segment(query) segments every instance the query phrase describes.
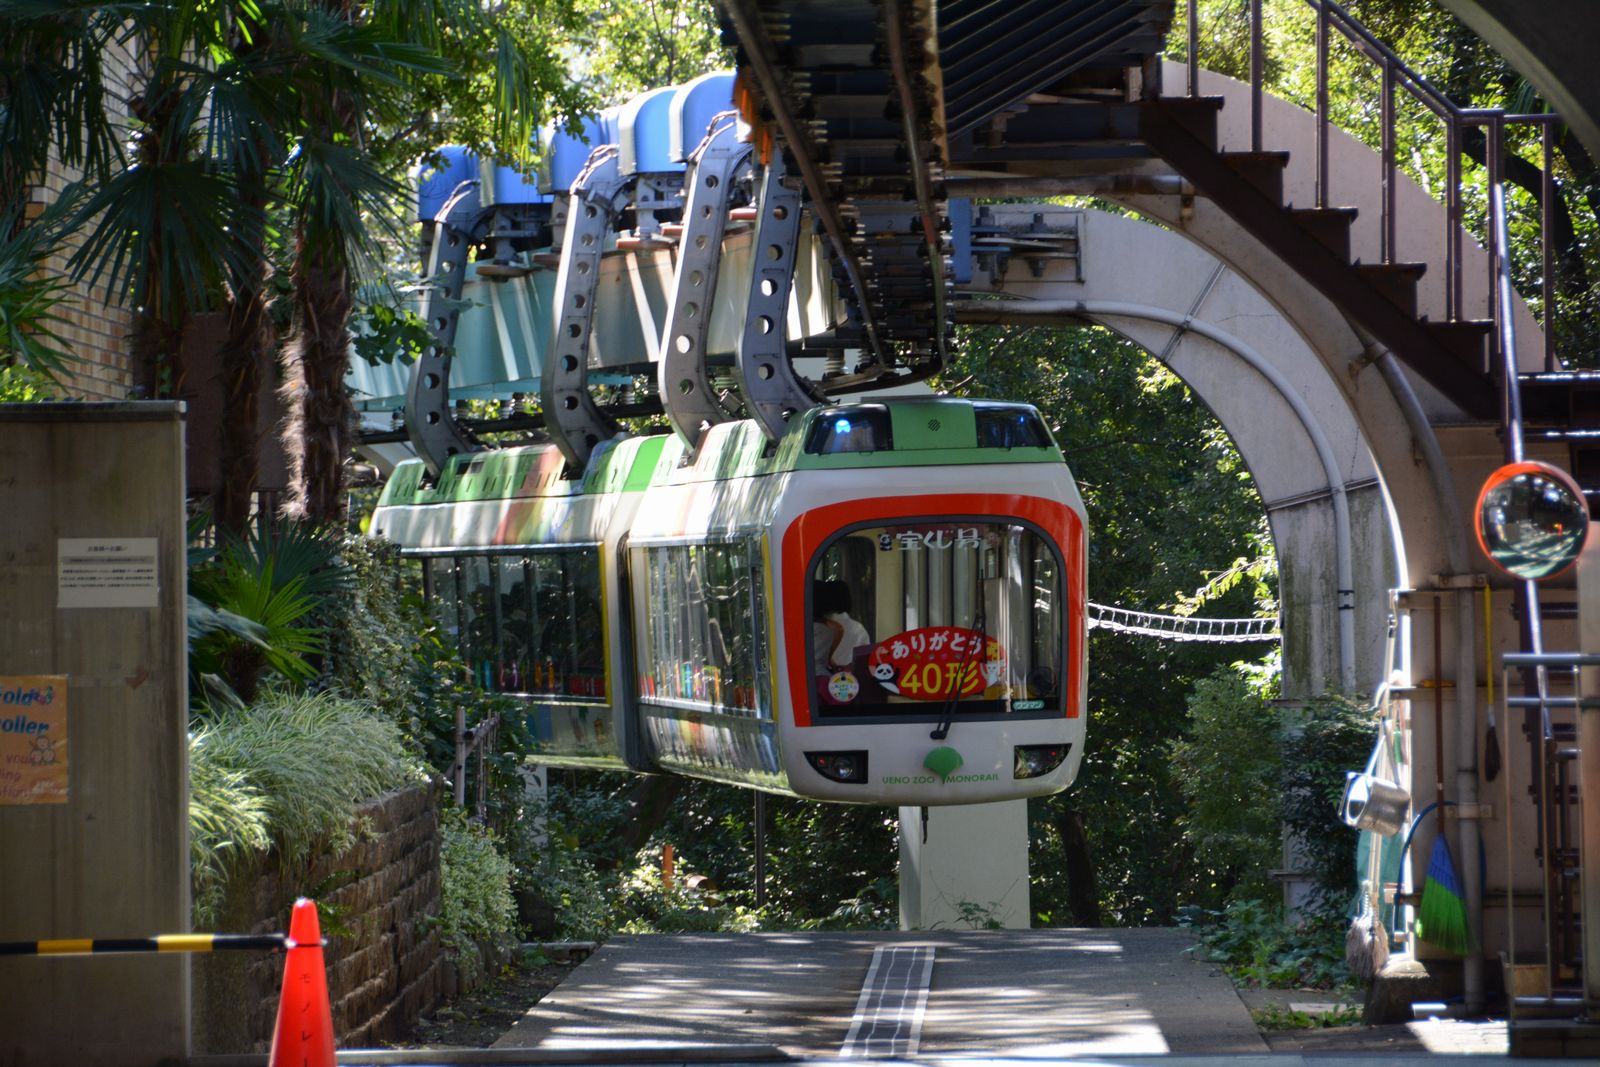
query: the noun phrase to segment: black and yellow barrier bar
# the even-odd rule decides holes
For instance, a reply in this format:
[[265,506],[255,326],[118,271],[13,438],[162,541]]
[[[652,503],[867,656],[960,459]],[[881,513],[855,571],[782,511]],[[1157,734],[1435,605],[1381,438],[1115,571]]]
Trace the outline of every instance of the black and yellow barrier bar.
[[201,953],[232,950],[257,951],[283,950],[288,942],[285,934],[250,935],[240,934],[185,934],[123,939],[64,939],[10,942],[0,942],[0,956],[17,955],[34,955],[47,956],[154,952],[173,953]]

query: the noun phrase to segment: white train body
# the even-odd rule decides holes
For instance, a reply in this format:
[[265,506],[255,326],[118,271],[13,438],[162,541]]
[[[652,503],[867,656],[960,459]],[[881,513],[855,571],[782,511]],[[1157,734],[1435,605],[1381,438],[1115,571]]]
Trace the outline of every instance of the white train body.
[[748,421],[712,426],[690,464],[676,438],[625,438],[598,452],[582,482],[563,481],[554,449],[518,449],[454,460],[434,490],[421,489],[417,470],[400,473],[375,515],[371,530],[425,561],[432,600],[482,685],[519,694],[547,763],[663,770],[820,799],[892,805],[975,803],[1055,792],[1071,782],[1081,759],[1086,717],[1085,516],[1072,476],[1031,407],[938,399],[918,399],[821,409],[802,415],[774,450]]

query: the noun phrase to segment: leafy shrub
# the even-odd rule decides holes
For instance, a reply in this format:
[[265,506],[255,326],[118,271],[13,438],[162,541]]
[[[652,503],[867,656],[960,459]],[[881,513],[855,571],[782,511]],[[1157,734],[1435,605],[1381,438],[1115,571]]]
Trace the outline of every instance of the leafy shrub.
[[328,636],[328,656],[322,683],[376,707],[400,727],[415,753],[442,778],[448,776],[454,759],[455,709],[465,707],[469,724],[500,714],[497,749],[490,757],[489,810],[480,814],[497,827],[509,827],[520,815],[522,784],[518,771],[534,743],[515,699],[482,691],[469,681],[469,674],[452,642],[428,614],[416,587],[420,580],[392,542],[352,537],[340,549],[340,563],[352,577],[345,591],[321,605],[319,618]]
[[349,573],[337,560],[337,543],[331,535],[303,523],[263,521],[242,538],[225,535],[217,551],[189,568],[190,591],[195,598],[227,617],[246,619],[260,629],[252,636],[241,635],[234,627],[218,626],[191,635],[191,671],[197,678],[217,678],[247,703],[253,700],[264,675],[270,671],[293,683],[307,682],[317,674],[314,662],[326,648],[326,631],[313,623],[319,604],[333,601],[349,587]]
[[1282,772],[1281,739],[1278,711],[1268,703],[1268,692],[1229,667],[1197,682],[1189,700],[1189,726],[1184,736],[1170,746],[1178,787],[1188,806],[1180,821],[1195,856],[1195,866],[1205,872],[1200,901],[1214,908],[1231,898],[1268,899],[1276,892],[1268,873],[1282,858],[1282,827],[1279,816]]
[[213,900],[221,883],[249,856],[271,845],[287,867],[305,863],[318,848],[338,852],[355,842],[354,811],[358,804],[419,778],[396,728],[366,705],[326,693],[310,696],[273,691],[252,706],[222,706],[197,723],[190,736],[191,838],[215,850],[194,870],[198,900]]
[[1206,958],[1221,964],[1237,984],[1277,988],[1335,988],[1349,985],[1352,979],[1344,960],[1345,921],[1342,916],[1316,916],[1294,924],[1285,922],[1277,905],[1256,900],[1233,900],[1220,913],[1186,908],[1185,924],[1198,927],[1199,949]]
[[1364,766],[1375,740],[1375,721],[1371,707],[1331,693],[1308,702],[1298,723],[1286,733],[1283,746],[1282,820],[1293,842],[1294,865],[1312,875],[1313,887],[1308,906],[1315,915],[1343,919],[1356,886],[1355,863],[1358,833],[1337,819],[1337,807],[1344,788],[1346,771]]
[[515,931],[515,904],[511,891],[511,864],[498,848],[493,832],[468,818],[457,808],[445,812],[442,822],[441,873],[441,900],[438,927],[442,943],[454,953],[468,985],[480,978],[481,960],[476,943],[501,940]]
[[747,908],[725,905],[716,893],[691,887],[685,877],[676,878],[670,890],[663,883],[660,850],[647,848],[640,851],[628,873],[621,879],[613,905],[618,931],[625,933],[749,932],[759,928],[758,916]]

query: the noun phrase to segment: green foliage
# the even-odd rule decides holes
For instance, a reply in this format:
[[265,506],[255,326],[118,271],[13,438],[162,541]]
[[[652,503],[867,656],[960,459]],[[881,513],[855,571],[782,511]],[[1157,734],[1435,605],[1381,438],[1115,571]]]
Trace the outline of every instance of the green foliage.
[[192,876],[198,917],[206,916],[219,904],[225,883],[270,846],[287,869],[301,868],[319,850],[337,853],[355,842],[354,810],[358,804],[419,778],[396,729],[366,705],[325,694],[310,696],[271,692],[253,706],[215,706],[190,734]]
[[644,933],[747,932],[759,928],[759,917],[751,910],[741,906],[724,904],[716,892],[692,887],[683,874],[676,878],[670,890],[663,883],[661,850],[646,847],[635,858],[635,862],[620,881],[612,903],[618,932],[631,934]]
[[263,796],[274,847],[287,865],[302,863],[320,846],[337,852],[354,842],[353,812],[358,803],[419,779],[415,765],[406,752],[398,730],[367,705],[325,693],[310,695],[271,691],[248,708],[221,708],[200,720],[191,735],[191,758],[240,775]]
[[1357,1025],[1362,1021],[1364,1013],[1363,1008],[1357,1005],[1341,1005],[1333,1010],[1313,1013],[1293,1009],[1277,1003],[1271,1003],[1250,1012],[1259,1030],[1267,1031],[1283,1031],[1321,1029]]
[[515,903],[511,893],[511,864],[499,849],[494,834],[481,824],[468,820],[458,808],[446,811],[441,823],[441,895],[438,928],[441,942],[453,952],[469,984],[478,977],[482,965],[476,943],[502,940],[515,932]]
[[1179,819],[1186,839],[1192,847],[1195,868],[1206,877],[1193,900],[1215,908],[1233,896],[1265,901],[1277,892],[1267,873],[1282,858],[1282,828],[1279,818],[1282,767],[1278,713],[1267,701],[1271,693],[1251,684],[1239,671],[1228,667],[1196,682],[1189,699],[1189,727],[1184,736],[1171,745],[1171,756],[1186,810]]
[[1207,959],[1220,963],[1238,985],[1255,987],[1284,988],[1342,988],[1352,981],[1344,959],[1345,922],[1342,916],[1318,916],[1293,925],[1285,922],[1277,905],[1257,900],[1234,900],[1218,913],[1196,908],[1185,909],[1184,924],[1196,926],[1199,937],[1198,951]]
[[263,521],[244,538],[226,537],[216,554],[189,569],[191,596],[215,611],[191,623],[190,673],[196,678],[218,677],[247,703],[253,699],[264,671],[271,670],[290,682],[306,682],[317,674],[311,659],[321,655],[325,646],[325,632],[311,621],[319,606],[349,589],[349,572],[337,560],[337,542],[330,534],[302,523]]
[[644,4],[625,0],[578,0],[576,7],[590,28],[584,38],[586,71],[609,102],[619,102],[648,89],[688,82],[701,74],[734,66],[731,54],[721,43],[714,5],[696,0],[645,0]]
[[0,403],[26,403],[43,402],[58,399],[59,389],[51,379],[23,364],[0,365]]
[[272,834],[267,799],[253,783],[247,771],[224,766],[215,756],[218,749],[196,744],[196,737],[190,736],[189,809],[190,864],[194,917],[200,926],[210,926],[220,910],[224,888],[231,875],[270,847]]
[[396,361],[413,362],[429,347],[433,339],[426,322],[410,309],[386,303],[369,303],[359,311],[352,326],[352,351],[355,357],[375,366]]
[[[57,330],[65,321],[57,311],[70,300],[64,280],[43,270],[43,261],[60,236],[66,215],[77,206],[77,192],[74,186],[29,225],[19,226],[14,215],[0,216],[0,401],[27,401],[45,399],[57,374],[75,359]],[[0,107],[0,123],[6,108]]]
[[1314,914],[1342,922],[1347,918],[1347,908],[1356,884],[1355,861],[1358,833],[1336,817],[1347,771],[1364,765],[1374,744],[1376,721],[1371,707],[1337,695],[1328,695],[1309,702],[1298,720],[1287,729],[1283,745],[1283,823],[1293,842],[1294,866],[1309,872],[1314,882],[1310,907]]
[[[625,850],[617,827],[628,817],[631,775],[553,774],[548,804],[514,824],[509,836],[519,891],[542,899],[554,911],[557,936],[595,938],[613,931],[894,928],[897,922],[895,821],[891,813],[868,807],[827,805],[768,796],[767,904],[759,910],[754,906],[752,793],[739,787],[686,780],[660,829],[637,852]],[[675,845],[679,877],[672,892],[662,889],[660,871],[662,846]],[[689,874],[702,875],[716,890],[689,886]],[[539,827],[546,831],[543,843],[536,840]]]

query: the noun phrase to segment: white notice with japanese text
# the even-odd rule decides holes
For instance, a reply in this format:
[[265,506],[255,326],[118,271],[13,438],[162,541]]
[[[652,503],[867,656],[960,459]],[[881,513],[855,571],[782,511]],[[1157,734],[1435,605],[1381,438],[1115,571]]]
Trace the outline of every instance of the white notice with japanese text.
[[158,538],[93,539],[58,538],[58,608],[152,608],[158,606]]

